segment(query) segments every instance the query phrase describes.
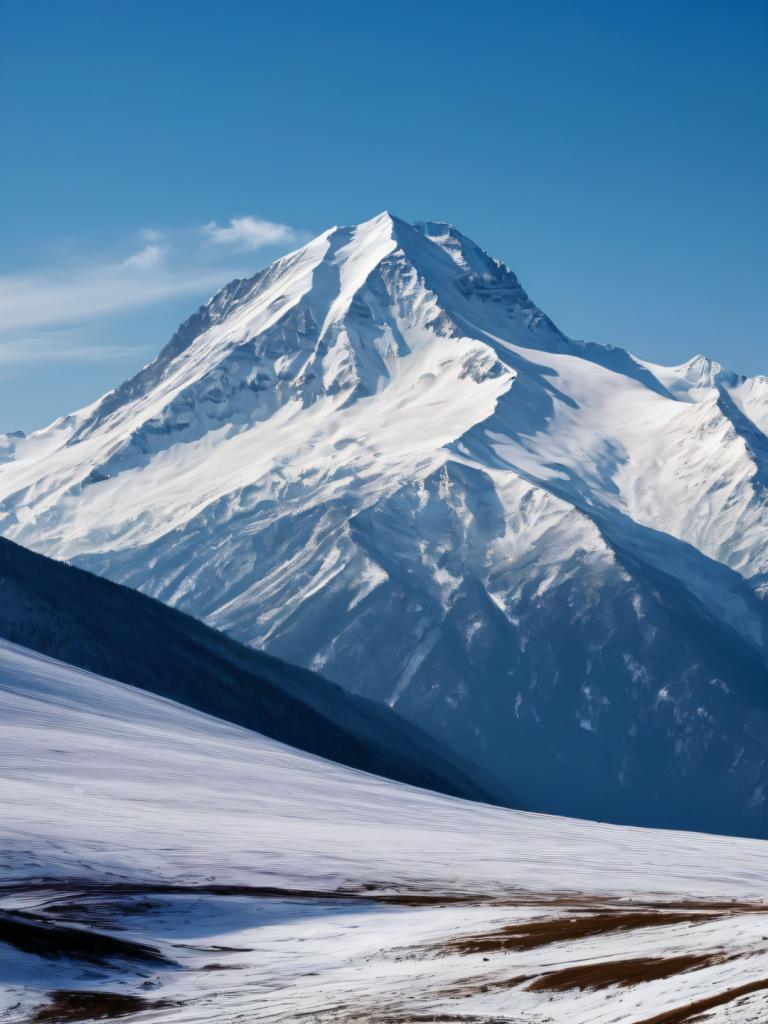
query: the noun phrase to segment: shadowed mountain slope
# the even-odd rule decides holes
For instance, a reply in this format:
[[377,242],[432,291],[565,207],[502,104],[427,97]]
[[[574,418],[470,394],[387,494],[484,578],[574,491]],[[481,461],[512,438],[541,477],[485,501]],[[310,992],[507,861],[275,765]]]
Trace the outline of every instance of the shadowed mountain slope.
[[388,709],[349,694],[318,675],[243,646],[190,617],[141,594],[77,568],[45,558],[0,537],[0,637],[78,667],[132,685],[262,733],[271,738],[349,766],[446,793],[494,802],[510,799],[501,786],[471,769],[464,770],[434,741]]

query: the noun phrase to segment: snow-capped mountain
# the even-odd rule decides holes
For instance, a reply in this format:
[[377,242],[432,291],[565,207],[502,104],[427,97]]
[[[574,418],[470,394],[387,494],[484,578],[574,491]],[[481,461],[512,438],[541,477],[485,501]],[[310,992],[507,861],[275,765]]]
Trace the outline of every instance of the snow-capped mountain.
[[27,438],[6,436],[0,443],[0,531],[17,541],[136,587],[262,649],[313,668],[351,690],[385,703],[506,781],[530,808],[619,821],[768,835],[768,615],[768,378],[744,379],[699,356],[680,367],[658,367],[617,349],[570,340],[532,303],[512,272],[446,223],[411,225],[384,213],[357,227],[334,228],[248,280],[232,282],[184,324],[155,361],[105,398]]

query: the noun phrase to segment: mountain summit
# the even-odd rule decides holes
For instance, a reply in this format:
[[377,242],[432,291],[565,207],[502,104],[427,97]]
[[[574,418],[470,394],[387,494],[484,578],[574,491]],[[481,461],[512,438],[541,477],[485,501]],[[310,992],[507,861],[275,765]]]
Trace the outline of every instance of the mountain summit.
[[384,213],[357,227],[335,227],[250,278],[228,284],[181,327],[155,361],[99,401],[26,438],[0,437],[0,530],[10,538],[140,589],[272,653],[320,671],[343,686],[390,706],[508,783],[529,808],[619,821],[768,836],[768,615],[768,377],[742,378],[700,356],[677,368],[653,365],[622,350],[568,339],[531,300],[512,272],[447,223],[410,224]]

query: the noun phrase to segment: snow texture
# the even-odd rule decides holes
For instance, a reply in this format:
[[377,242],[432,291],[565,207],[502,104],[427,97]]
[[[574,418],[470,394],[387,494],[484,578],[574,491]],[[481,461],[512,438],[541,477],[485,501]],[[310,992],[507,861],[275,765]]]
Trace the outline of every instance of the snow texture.
[[391,706],[467,759],[498,776],[527,807],[622,822],[766,836],[768,520],[768,379],[741,377],[700,356],[677,368],[656,366],[617,349],[568,339],[531,301],[513,273],[448,224],[412,225],[383,213],[364,225],[333,228],[249,279],[230,283],[184,324],[155,361],[103,399],[27,437],[0,439],[0,531],[21,543],[136,587],[268,652],[315,669],[354,692]]
[[[3,642],[0,646],[0,714],[4,723],[0,762],[2,887],[0,891],[0,1017],[9,1024],[25,1022],[53,990],[120,993],[149,999],[138,1019],[157,1022],[314,1021],[492,1021],[635,1024],[694,1000],[725,993],[729,1002],[710,1019],[757,1023],[766,1009],[765,989],[744,994],[736,1005],[726,991],[768,978],[764,893],[768,846],[761,841],[629,828],[512,811],[433,794],[336,765],[147,693],[107,680]],[[41,955],[2,942],[9,921],[80,929],[151,947],[161,964],[127,954],[105,962],[85,962],[72,955]],[[556,970],[605,963],[621,978],[626,960],[694,955],[707,962],[667,967],[668,977],[582,989],[536,990],[530,984]],[[651,919],[515,949],[457,950],[455,943],[538,922],[577,922],[639,911]]]

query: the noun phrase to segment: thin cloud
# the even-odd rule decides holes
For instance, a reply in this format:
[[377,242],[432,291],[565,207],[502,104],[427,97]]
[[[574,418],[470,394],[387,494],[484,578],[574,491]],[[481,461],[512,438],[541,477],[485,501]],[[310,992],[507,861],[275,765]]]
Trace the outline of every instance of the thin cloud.
[[123,261],[122,266],[128,268],[136,267],[141,268],[149,268],[157,266],[164,261],[168,253],[167,247],[154,243],[147,245],[141,250]]
[[203,226],[203,231],[209,241],[215,245],[226,246],[240,250],[253,251],[271,245],[278,245],[293,242],[297,236],[296,230],[287,225],[249,216],[230,219],[229,226],[219,226],[214,220]]
[[232,219],[228,227],[220,227],[213,222],[203,227],[203,238],[199,228],[178,229],[171,233],[148,227],[140,232],[141,248],[120,259],[71,261],[56,267],[45,267],[25,272],[0,275],[0,344],[4,336],[15,342],[19,331],[30,332],[79,324],[187,295],[198,299],[215,291],[234,278],[254,273],[259,268],[243,256],[235,257],[235,251],[247,252],[267,246],[281,247],[296,240],[296,232],[288,226],[250,217]]
[[127,358],[145,351],[145,347],[115,344],[96,344],[80,343],[76,340],[74,331],[68,332],[53,332],[37,337],[26,336],[12,341],[0,340],[0,371],[28,366],[38,363],[52,363],[91,362]]
[[207,267],[191,269],[173,269],[163,265],[163,257],[149,246],[121,263],[98,266],[84,266],[54,271],[0,276],[0,325],[4,332],[39,326],[80,322],[109,314],[138,308],[173,297],[199,294],[221,285],[229,278],[221,267]]

